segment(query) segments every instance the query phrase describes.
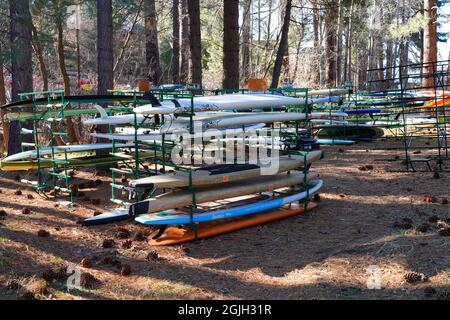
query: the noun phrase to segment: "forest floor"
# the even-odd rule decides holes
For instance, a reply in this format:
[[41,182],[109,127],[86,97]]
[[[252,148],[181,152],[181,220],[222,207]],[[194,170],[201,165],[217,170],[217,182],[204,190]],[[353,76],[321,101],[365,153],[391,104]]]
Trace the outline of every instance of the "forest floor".
[[[0,174],[0,208],[8,214],[0,223],[0,299],[34,298],[47,299],[429,299],[448,298],[450,290],[450,237],[437,234],[438,225],[450,219],[450,205],[445,202],[450,196],[450,173],[416,172],[406,173],[400,158],[405,156],[401,150],[385,150],[385,147],[401,146],[401,142],[381,141],[374,143],[361,143],[348,147],[325,147],[326,157],[313,166],[313,171],[319,172],[326,185],[320,194],[319,208],[311,213],[213,238],[194,243],[169,247],[152,247],[146,240],[151,230],[145,227],[126,222],[89,228],[80,226],[76,221],[113,207],[108,201],[110,194],[109,179],[87,172],[76,172],[75,183],[98,179],[104,182],[83,192],[74,208],[48,200],[23,187],[17,174]],[[90,288],[67,291],[64,272],[66,266],[94,276],[82,276],[83,285]],[[406,281],[405,276],[410,271],[422,273],[429,279],[412,284]],[[105,249],[102,245],[105,239],[114,239],[114,247]],[[378,274],[381,288],[369,289],[370,285]],[[430,229],[419,231],[415,228],[425,223]],[[47,237],[38,237],[38,230],[48,231]],[[21,173],[20,178],[32,178],[31,174]],[[426,169],[424,164],[416,164],[418,170]],[[128,236],[123,228],[130,232],[129,239],[121,239]],[[413,228],[403,230],[409,222]],[[17,194],[20,187],[22,195]]]

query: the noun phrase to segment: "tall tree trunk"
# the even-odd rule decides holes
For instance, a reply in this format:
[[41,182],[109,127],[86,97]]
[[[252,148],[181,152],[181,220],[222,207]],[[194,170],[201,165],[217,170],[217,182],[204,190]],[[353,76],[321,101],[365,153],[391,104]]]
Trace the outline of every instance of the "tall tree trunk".
[[179,15],[180,5],[179,0],[173,0],[172,13],[173,38],[172,45],[172,79],[173,83],[180,83],[180,13]]
[[326,84],[331,87],[336,86],[337,79],[336,70],[337,70],[336,65],[336,30],[335,26],[336,18],[336,14],[335,9],[331,8],[327,10],[325,16],[325,49],[326,71]]
[[319,12],[317,7],[317,3],[312,1],[313,15],[313,49],[314,47],[313,56],[312,71],[312,75],[311,79],[315,87],[320,85],[320,50],[319,27]]
[[40,40],[39,41],[38,33],[36,28],[33,24],[31,25],[32,31],[32,43],[36,56],[38,60],[41,76],[42,76],[43,86],[42,90],[44,91],[48,91],[48,72],[45,63],[43,55],[43,52]]
[[[12,48],[11,53],[12,89],[12,100],[17,102],[20,93],[33,91],[33,83],[32,54],[32,44],[31,17],[29,9],[29,4],[28,0],[9,0],[10,14],[10,39]],[[8,155],[16,154],[21,151],[20,132],[20,125],[18,121],[12,121],[10,125],[8,144]]]
[[190,40],[191,62],[191,66],[192,82],[195,84],[202,85],[202,49],[201,40],[200,9],[200,5],[199,0],[188,0],[188,6],[190,30]]
[[353,26],[354,4],[354,0],[351,0],[350,11],[350,13],[348,25],[348,33],[346,47],[346,55],[347,57],[346,62],[346,66],[345,81],[353,81],[352,76],[352,60],[353,30]]
[[[285,51],[283,55],[282,64],[282,69],[281,74],[283,75],[282,79],[283,83],[290,83],[290,65],[289,46],[289,35],[285,46]],[[280,2],[284,4],[283,9],[284,7],[284,10],[280,13],[282,13],[280,17],[280,21],[283,21],[285,15],[285,8],[286,8],[285,4],[285,0],[284,0]]]
[[[67,72],[65,60],[63,32],[63,26],[62,21],[57,21],[57,46],[58,60],[60,69],[64,84],[64,91],[66,96],[70,96],[71,92],[70,84],[70,80]],[[67,129],[68,139],[71,144],[77,143],[77,140],[74,128],[73,122],[71,117],[66,117],[67,125]]]
[[63,39],[63,29],[62,22],[58,22],[57,25],[57,49],[59,66],[63,80],[64,86],[65,95],[69,96],[71,94],[70,81],[66,68],[65,57]]
[[189,20],[188,5],[187,0],[181,0],[181,56],[180,75],[180,79],[181,83],[185,84],[190,82],[190,43]]
[[367,37],[362,35],[358,35],[357,46],[358,50],[356,55],[357,57],[357,68],[356,66],[357,74],[357,80],[356,82],[359,90],[368,88],[367,87],[368,65],[368,61],[367,57],[369,53],[368,45],[369,45]]
[[[109,90],[113,89],[114,85],[114,75],[113,36],[112,2],[112,0],[97,0],[97,38],[98,56],[97,60],[98,70],[98,94],[103,95],[107,94]],[[96,126],[98,132],[106,133],[108,129],[107,125]],[[105,155],[109,153],[108,149],[96,151],[97,155]],[[106,169],[100,166],[97,170],[101,171]]]
[[[0,106],[6,104],[6,90],[4,78],[4,68],[3,53],[2,48],[0,43]],[[6,111],[2,108],[0,112],[3,132],[2,139],[2,149],[7,149],[8,147],[8,140],[9,126],[8,122],[5,121]]]
[[394,44],[391,38],[387,40],[386,57],[386,88],[389,89],[392,87],[393,70],[392,68],[393,66],[393,48]]
[[224,89],[239,89],[239,0],[228,0],[224,2],[224,24],[223,28],[224,32],[223,41],[223,69],[224,73],[223,84]]
[[273,71],[271,88],[278,88],[279,82],[283,60],[287,51],[288,43],[288,38],[290,25],[291,15],[292,4],[292,0],[286,0],[285,12],[284,17],[280,41],[275,62]]
[[244,0],[243,9],[243,14],[242,37],[242,79],[241,83],[246,86],[251,75],[251,37],[252,39],[251,32],[251,12],[252,0]]
[[338,24],[337,32],[336,55],[336,83],[337,85],[341,84],[342,74],[342,43],[344,19],[343,14],[343,7],[342,0],[338,0],[338,20],[337,24]]
[[424,14],[428,21],[423,34],[423,62],[425,66],[423,71],[424,75],[422,82],[423,86],[430,87],[434,86],[434,79],[433,74],[436,70],[433,70],[433,63],[437,61],[437,30],[436,26],[437,4],[437,0],[424,0]]
[[155,0],[146,0],[144,7],[145,17],[146,39],[146,54],[147,74],[148,78],[155,86],[159,85],[162,79],[162,71],[160,63],[159,50],[158,38],[157,21]]
[[114,85],[113,76],[113,33],[112,10],[112,0],[97,0],[97,21],[98,37],[97,41],[98,49],[98,94],[102,95],[107,94],[109,90],[113,89]]

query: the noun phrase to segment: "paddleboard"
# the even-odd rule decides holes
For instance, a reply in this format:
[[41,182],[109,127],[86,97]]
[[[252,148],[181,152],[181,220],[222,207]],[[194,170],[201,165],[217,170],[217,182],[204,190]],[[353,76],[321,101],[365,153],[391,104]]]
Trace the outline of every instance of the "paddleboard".
[[112,211],[101,214],[84,220],[82,224],[84,226],[89,226],[106,224],[114,222],[124,221],[130,219],[129,213],[128,209],[124,209],[120,208]]
[[[328,112],[317,112],[308,114],[291,112],[260,112],[262,113],[257,113],[245,115],[239,115],[232,117],[210,119],[196,122],[196,125],[201,126],[203,131],[210,129],[217,129],[259,123],[270,123],[292,121],[298,121],[308,119],[313,119],[337,117],[346,117],[347,113],[339,112],[332,113]],[[190,122],[184,122],[174,121],[165,123],[161,129],[162,132],[172,132],[174,133],[188,130],[190,126]]]
[[[38,160],[20,161],[0,161],[0,170],[5,171],[18,171],[37,170],[39,166],[42,168],[53,168],[53,163],[50,159],[46,158],[42,158],[38,165]],[[71,168],[84,167],[94,166],[99,165],[104,165],[118,162],[127,161],[131,161],[121,157],[109,156],[102,157],[92,156],[85,156],[87,157],[71,158],[67,159],[67,166]],[[146,159],[154,156],[154,153],[139,152],[139,159]]]
[[[60,154],[66,152],[70,153],[96,150],[109,149],[113,147],[112,143],[101,143],[97,144],[92,144],[70,145],[63,146],[45,147],[41,148],[38,150],[31,150],[18,153],[7,157],[2,160],[8,162],[21,160],[26,159],[32,159],[38,157],[53,154],[51,153]],[[115,148],[124,148],[136,146],[134,143],[121,143],[114,145]]]
[[[289,174],[283,173],[275,176],[264,176],[248,179],[243,183],[239,181],[197,188],[195,192],[196,200],[197,204],[213,201],[232,198],[239,196],[270,191],[285,187],[302,184],[305,178],[304,173],[291,173]],[[152,213],[170,209],[184,207],[192,204],[192,192],[188,190],[175,190],[131,205],[129,209],[130,216],[136,216],[141,214]],[[318,174],[310,173],[307,177],[307,181],[313,180],[318,178]]]
[[258,213],[269,210],[275,209],[287,204],[305,199],[308,194],[311,195],[320,190],[323,185],[323,180],[316,180],[313,185],[309,190],[309,193],[305,191],[298,193],[261,201],[241,206],[218,210],[208,211],[201,213],[195,213],[191,219],[190,214],[184,213],[174,210],[164,211],[156,213],[141,215],[135,218],[136,222],[146,225],[160,225],[196,223],[226,219]]
[[[244,164],[228,164],[223,165],[215,165],[203,167],[192,172],[192,186],[217,184],[218,183],[238,181],[259,176],[264,172],[264,167],[260,165]],[[189,173],[177,171],[176,173],[153,176],[131,181],[129,186],[144,188],[168,188],[185,187],[189,186]],[[304,165],[304,156],[292,155],[290,156],[283,156],[279,158],[279,163],[277,173],[298,169]],[[319,160],[323,157],[323,151],[314,151],[307,154],[307,160],[308,165]]]
[[194,111],[210,111],[233,110],[247,110],[259,108],[263,108],[287,106],[300,106],[305,104],[305,99],[289,97],[271,94],[226,94],[228,95],[223,95],[196,97],[189,99],[181,99],[170,101],[162,101],[160,106],[157,107],[150,104],[135,108],[134,112],[138,114],[166,114],[187,113],[191,112],[191,104],[193,104]]
[[[125,141],[161,141],[163,138],[163,134],[159,133],[129,134],[112,134],[92,133],[91,135],[92,137],[101,138],[112,140]],[[251,125],[247,125],[243,127],[235,128],[228,128],[220,130],[219,129],[219,133],[223,135],[232,135],[247,132],[250,130],[257,130],[265,127],[264,123],[259,124]],[[217,131],[208,131],[197,133],[195,133],[191,136],[194,138],[209,138],[217,136]],[[169,139],[171,134],[166,134],[165,139]]]
[[[252,227],[298,215],[305,213],[305,207],[303,205],[293,204],[289,206],[284,206],[277,209],[264,212],[260,214],[232,219],[207,222],[197,224],[197,239],[204,239],[239,230]],[[150,245],[157,246],[166,246],[190,242],[195,240],[195,232],[190,228],[172,227],[168,227],[159,238],[150,240]],[[315,209],[319,206],[314,203],[309,203],[306,209],[307,212]]]
[[[234,183],[213,186],[209,188],[199,188],[196,192],[196,197],[197,203],[203,203],[255,193],[264,192],[269,192],[281,188],[303,183],[305,175],[297,173],[293,174],[284,174],[273,177],[262,177],[250,179],[246,185]],[[127,209],[117,209],[86,219],[83,224],[87,226],[94,225],[106,224],[130,219],[139,215],[171,209],[175,207],[184,207],[192,204],[192,193],[186,190],[179,190],[160,195],[155,198],[150,199],[133,204]],[[307,178],[308,181],[318,178],[318,174],[309,174]]]

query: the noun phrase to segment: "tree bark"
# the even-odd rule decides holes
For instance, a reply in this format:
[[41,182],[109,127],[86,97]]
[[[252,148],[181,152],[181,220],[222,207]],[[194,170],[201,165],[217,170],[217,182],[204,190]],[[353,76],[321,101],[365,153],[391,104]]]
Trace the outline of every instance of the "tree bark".
[[113,77],[113,33],[112,10],[112,0],[97,0],[97,20],[98,36],[97,40],[98,50],[98,95],[107,94],[109,90],[113,89],[114,84]]
[[187,0],[181,0],[181,56],[180,75],[180,79],[181,83],[185,84],[190,82],[190,43],[189,20],[188,5]]
[[336,70],[337,70],[336,65],[336,29],[335,24],[336,18],[336,14],[335,10],[331,8],[332,9],[327,9],[325,19],[325,54],[326,84],[331,87],[336,86],[337,79]]
[[336,47],[336,83],[338,86],[341,82],[342,76],[342,43],[344,18],[343,17],[343,5],[342,0],[338,0],[338,23]]
[[157,21],[155,0],[146,0],[144,7],[145,15],[146,43],[146,53],[147,75],[149,80],[153,85],[158,86],[162,79],[162,71],[160,63],[159,51],[158,36]]
[[425,64],[423,72],[423,81],[422,79],[423,86],[430,87],[434,87],[434,78],[433,74],[435,71],[433,65],[433,63],[437,61],[437,30],[436,26],[437,6],[437,0],[424,0],[424,14],[428,21],[423,33],[423,63]]
[[312,75],[311,79],[313,83],[316,87],[320,85],[320,50],[319,27],[319,12],[317,8],[317,4],[316,2],[312,2],[313,14],[313,42],[314,54],[312,68]]
[[[3,70],[4,72],[4,67],[3,54],[1,44],[0,45],[0,105],[3,105],[7,103],[6,98],[6,90]],[[8,147],[8,142],[9,124],[5,120],[6,111],[2,108],[0,113],[1,117],[3,133],[2,138],[2,147],[5,149],[9,148]]]
[[223,84],[224,89],[239,89],[239,0],[228,0],[224,2],[224,21],[223,52],[223,69],[224,73]]
[[[287,41],[285,47],[285,51],[283,55],[281,73],[283,75],[282,79],[283,83],[289,83],[291,82],[290,75],[290,65],[289,44],[289,36],[288,34]],[[284,4],[283,8],[284,7],[285,8],[282,12],[282,14],[280,17],[280,21],[283,21],[285,14],[285,10],[286,8],[285,4],[285,0],[284,0],[280,2]]]
[[31,25],[32,31],[32,43],[36,56],[38,60],[41,76],[42,76],[43,86],[42,90],[44,91],[48,91],[48,72],[45,63],[43,55],[43,52],[40,40],[39,41],[38,33],[36,28],[33,24]]
[[[57,21],[57,44],[58,60],[60,69],[64,84],[64,92],[66,96],[70,96],[71,93],[70,82],[66,67],[65,58],[63,38],[63,28],[62,21]],[[70,116],[66,118],[68,140],[72,144],[77,143],[77,139],[72,119]]]
[[199,0],[188,0],[188,6],[190,30],[190,41],[191,63],[191,68],[192,82],[195,84],[202,85],[202,49],[201,40],[200,9],[200,5]]
[[179,0],[173,0],[172,13],[173,38],[172,45],[172,79],[173,83],[180,83],[180,18],[179,9],[180,5]]
[[[107,94],[109,90],[113,89],[114,85],[114,76],[113,35],[112,3],[112,0],[97,0],[97,37],[98,57],[97,61],[98,69],[98,94],[101,95]],[[97,126],[97,131],[105,134],[108,130],[108,125]],[[98,155],[107,155],[110,150],[100,150],[95,153]],[[97,171],[104,171],[106,167],[98,167]]]
[[392,39],[388,39],[387,41],[386,56],[386,89],[390,89],[392,86],[393,81],[392,80],[394,72],[393,74],[392,70],[393,72],[392,66],[393,68],[393,43]]
[[[13,101],[17,101],[20,93],[33,91],[33,83],[32,54],[32,46],[31,17],[29,9],[29,4],[28,0],[9,0],[10,14],[10,27],[11,55],[12,87],[12,91],[11,95]],[[8,144],[8,155],[16,154],[21,151],[20,132],[20,125],[18,121],[12,121],[10,125]]]
[[353,81],[352,76],[352,60],[353,30],[353,26],[354,4],[354,0],[351,0],[350,11],[350,13],[348,25],[348,32],[347,41],[346,48],[347,46],[346,55],[347,57],[346,62],[346,66],[345,81]]
[[59,66],[61,74],[63,79],[65,95],[69,96],[71,94],[70,81],[67,71],[66,67],[65,58],[64,48],[63,37],[63,28],[62,21],[58,21],[57,24],[57,49]]
[[243,14],[242,37],[242,79],[241,83],[246,86],[251,75],[251,16],[251,12],[252,0],[244,0],[243,9]]
[[288,42],[288,38],[290,25],[291,14],[292,4],[292,0],[286,0],[285,14],[284,17],[281,36],[273,71],[271,88],[277,88],[279,84],[280,75],[281,73],[281,69],[284,57],[287,51]]

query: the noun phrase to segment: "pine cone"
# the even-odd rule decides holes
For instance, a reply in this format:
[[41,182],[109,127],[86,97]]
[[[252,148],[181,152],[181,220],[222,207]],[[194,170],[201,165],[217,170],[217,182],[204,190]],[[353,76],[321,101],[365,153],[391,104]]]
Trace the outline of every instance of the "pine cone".
[[447,228],[448,227],[447,223],[441,220],[440,220],[436,223],[436,227],[439,229],[443,228]]
[[442,228],[438,230],[438,234],[441,236],[450,236],[450,228],[448,227],[444,228]]
[[426,278],[424,274],[415,272],[409,272],[404,275],[404,279],[409,283],[412,284],[424,281]]

